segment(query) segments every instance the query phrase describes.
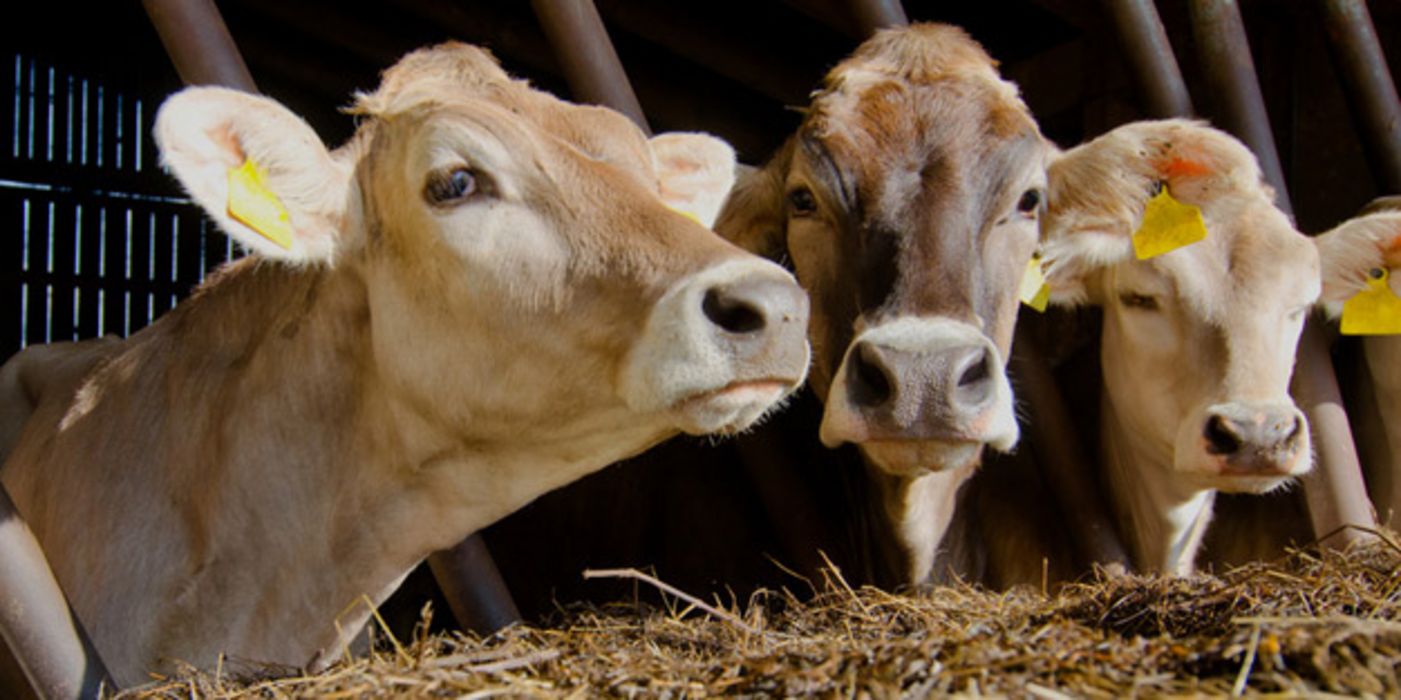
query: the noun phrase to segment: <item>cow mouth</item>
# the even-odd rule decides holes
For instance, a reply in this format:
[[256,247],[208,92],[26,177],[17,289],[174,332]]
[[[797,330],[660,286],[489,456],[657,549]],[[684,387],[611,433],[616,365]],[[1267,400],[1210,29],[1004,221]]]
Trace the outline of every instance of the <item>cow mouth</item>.
[[857,443],[864,455],[878,467],[889,473],[899,475],[916,475],[924,473],[947,471],[971,467],[978,464],[984,442],[973,440],[869,440]]
[[676,403],[673,410],[681,419],[681,429],[685,432],[696,435],[713,433],[730,434],[742,431],[750,426],[771,409],[779,404],[784,397],[795,388],[799,381],[771,377],[758,379],[733,381],[720,388],[698,392],[687,397]]

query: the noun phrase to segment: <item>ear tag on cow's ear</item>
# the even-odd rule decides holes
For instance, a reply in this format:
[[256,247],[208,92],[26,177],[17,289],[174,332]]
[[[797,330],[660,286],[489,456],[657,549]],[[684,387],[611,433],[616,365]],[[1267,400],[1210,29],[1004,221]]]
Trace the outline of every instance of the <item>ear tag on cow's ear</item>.
[[1207,232],[1200,209],[1193,205],[1182,203],[1172,197],[1165,182],[1158,193],[1149,200],[1145,209],[1140,227],[1133,236],[1133,246],[1138,260],[1148,259],[1203,240]]
[[1040,256],[1035,254],[1029,261],[1019,286],[1019,298],[1021,302],[1039,312],[1045,312],[1050,294],[1050,287],[1046,279]]
[[1369,272],[1367,287],[1344,302],[1341,319],[1341,333],[1345,335],[1388,335],[1401,334],[1401,300],[1389,287],[1389,271],[1384,268],[1375,268]]
[[677,208],[668,206],[672,211],[681,215],[700,225],[705,226],[705,224],[700,220],[699,216],[692,212]]
[[264,173],[252,158],[247,158],[242,165],[228,171],[228,212],[231,217],[248,226],[284,249],[291,249],[293,240],[293,231],[288,212],[280,200],[266,185]]

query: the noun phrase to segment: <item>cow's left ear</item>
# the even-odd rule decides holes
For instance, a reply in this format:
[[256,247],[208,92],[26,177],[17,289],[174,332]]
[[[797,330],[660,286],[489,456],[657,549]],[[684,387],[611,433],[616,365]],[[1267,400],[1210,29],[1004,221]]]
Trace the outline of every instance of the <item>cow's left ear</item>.
[[[1371,214],[1352,219],[1312,239],[1319,253],[1322,282],[1322,293],[1320,300],[1333,313],[1337,311],[1331,304],[1342,302],[1366,288],[1367,282],[1373,271],[1382,268],[1394,271],[1401,268],[1401,211],[1382,209]],[[1396,289],[1398,281],[1393,273],[1391,284]]]
[[662,199],[670,207],[692,216],[708,228],[712,227],[734,183],[736,157],[733,149],[725,142],[713,136],[697,133],[668,133],[653,137],[650,141]]
[[301,263],[328,262],[345,242],[341,240],[351,171],[333,160],[319,137],[302,119],[271,99],[224,88],[194,86],[169,97],[157,114],[154,131],[163,160],[192,197],[228,235],[263,256]]

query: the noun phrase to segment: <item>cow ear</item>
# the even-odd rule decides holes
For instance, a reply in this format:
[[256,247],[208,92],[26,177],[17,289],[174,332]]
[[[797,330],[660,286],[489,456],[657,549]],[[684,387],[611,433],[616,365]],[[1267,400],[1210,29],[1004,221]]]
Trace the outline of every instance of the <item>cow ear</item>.
[[1401,267],[1401,212],[1382,209],[1375,213],[1347,221],[1312,239],[1319,252],[1322,287],[1320,300],[1333,315],[1341,308],[1333,305],[1346,300],[1366,288],[1369,275],[1373,270],[1384,268],[1395,270]]
[[782,174],[787,166],[776,161],[760,169],[746,168],[741,172],[715,227],[721,236],[747,251],[774,260],[780,260],[785,253],[786,208],[784,202],[784,186]]
[[713,226],[722,206],[734,183],[736,158],[733,150],[727,143],[713,136],[697,133],[668,133],[653,137],[650,141],[662,199],[670,207],[692,216],[708,228]]
[[1084,229],[1044,239],[1041,245],[1044,274],[1050,290],[1050,303],[1061,306],[1073,306],[1096,302],[1092,295],[1091,277],[1099,271],[1134,257],[1131,239],[1122,233],[1108,232],[1097,229]]
[[349,169],[336,163],[314,131],[300,118],[271,99],[224,88],[196,87],[185,89],[166,100],[156,117],[155,137],[165,163],[189,194],[227,234],[249,249],[267,257],[302,263],[330,261],[340,243],[350,180]]

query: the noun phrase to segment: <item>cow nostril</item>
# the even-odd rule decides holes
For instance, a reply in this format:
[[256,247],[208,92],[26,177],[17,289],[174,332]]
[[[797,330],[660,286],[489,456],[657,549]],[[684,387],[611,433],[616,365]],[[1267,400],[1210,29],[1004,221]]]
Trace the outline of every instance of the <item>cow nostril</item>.
[[990,376],[989,358],[987,352],[981,352],[979,358],[965,368],[958,380],[958,387],[967,387],[987,380]]
[[1289,432],[1285,435],[1282,443],[1286,446],[1292,446],[1298,441],[1303,429],[1303,420],[1297,415],[1292,418],[1292,423]]
[[1207,420],[1204,432],[1204,436],[1208,443],[1208,452],[1215,454],[1235,454],[1242,446],[1242,438],[1233,428],[1227,419],[1219,415],[1213,415]]
[[875,351],[863,342],[852,355],[849,364],[847,379],[849,397],[855,405],[867,407],[876,407],[887,403],[892,395],[892,385]]
[[745,334],[763,330],[766,324],[763,313],[753,304],[747,300],[731,296],[717,289],[710,289],[705,295],[702,304],[702,309],[708,319],[721,328],[732,333]]

